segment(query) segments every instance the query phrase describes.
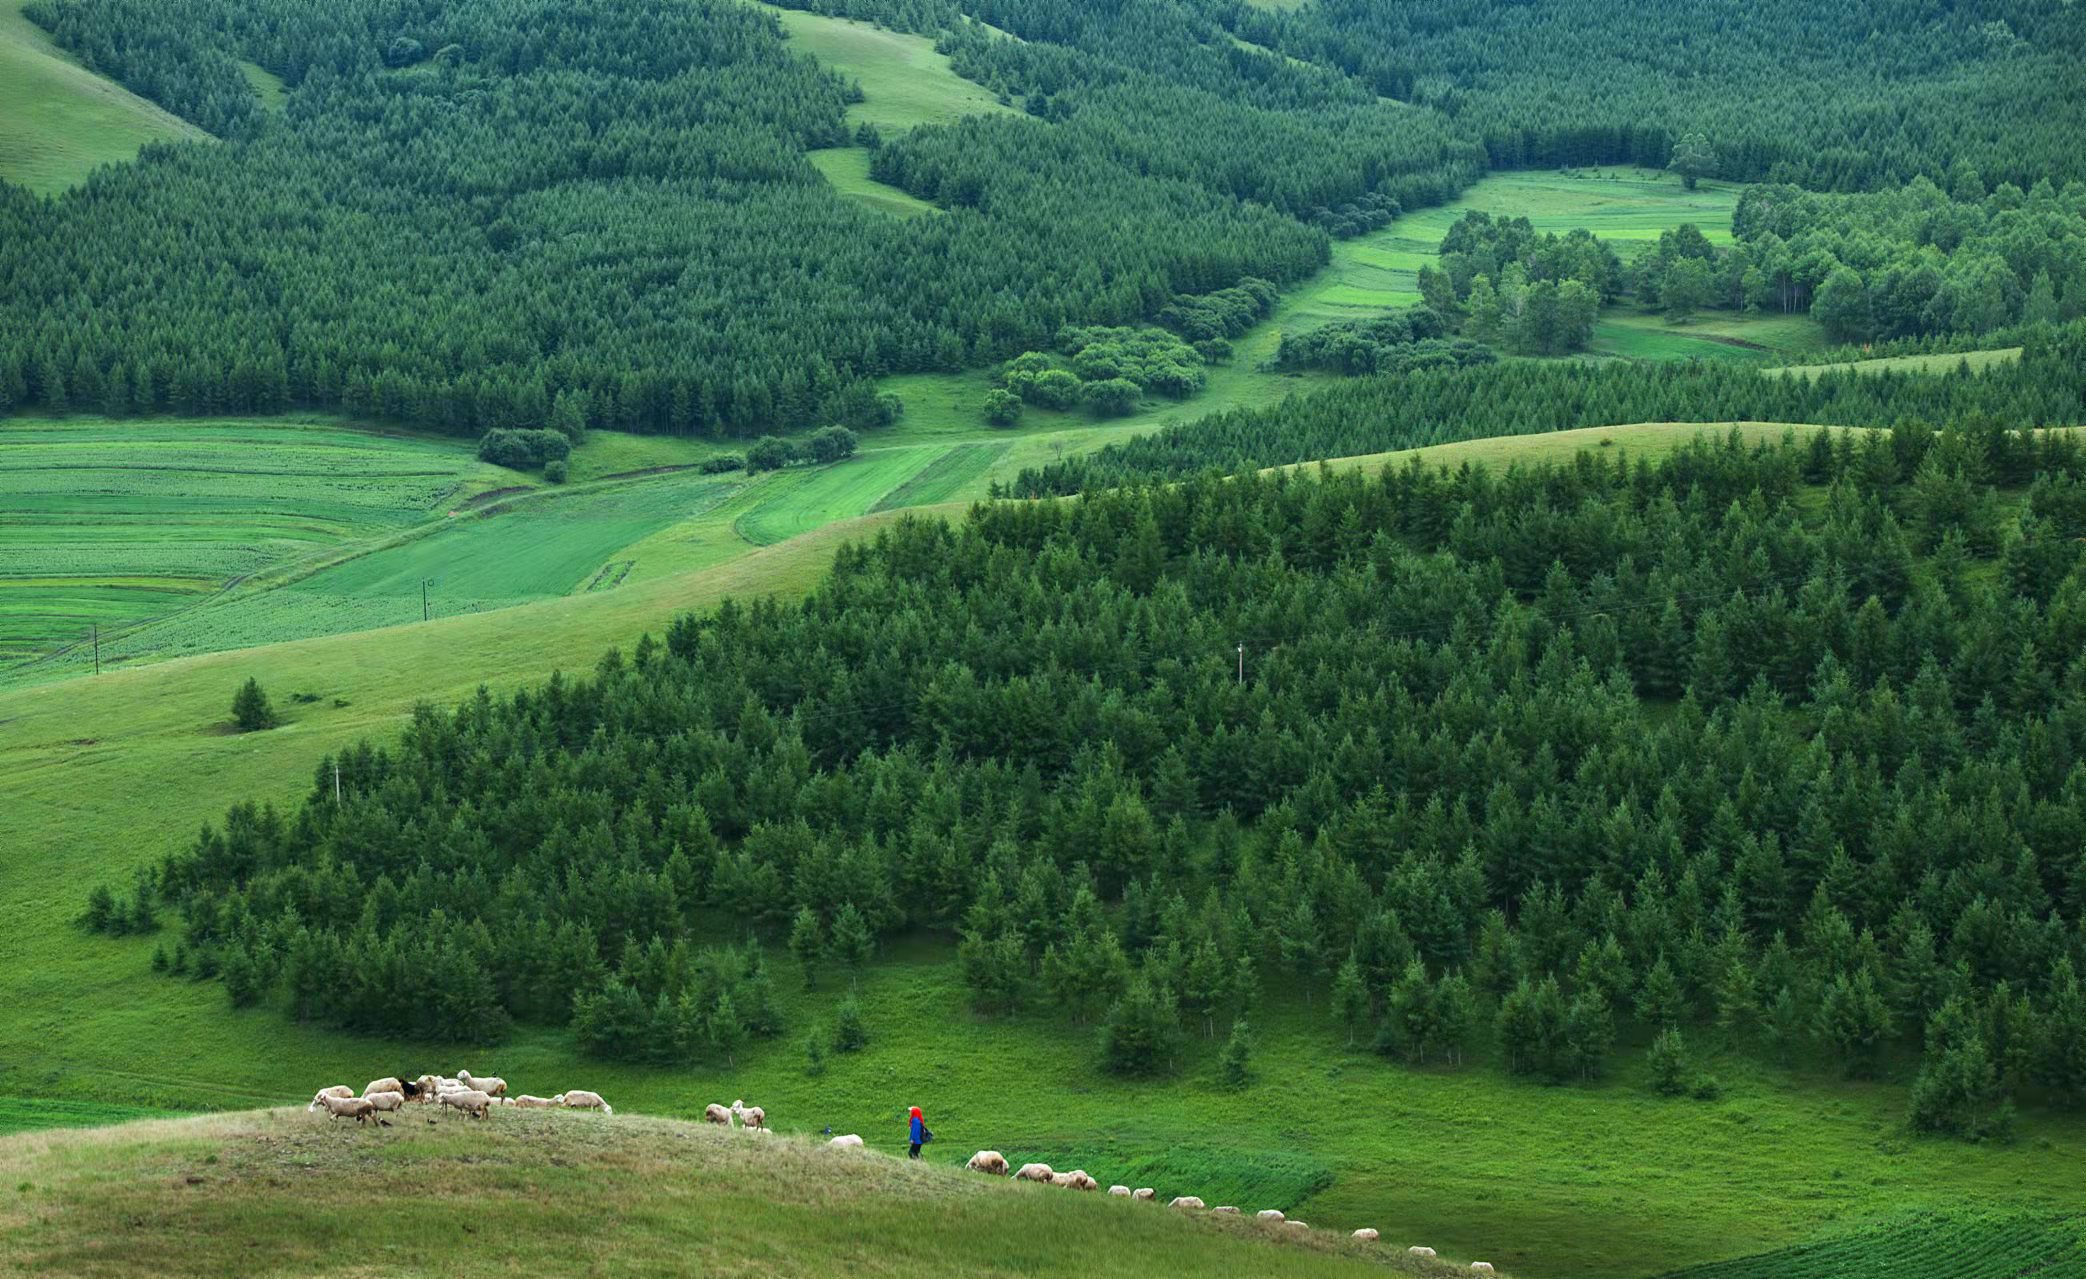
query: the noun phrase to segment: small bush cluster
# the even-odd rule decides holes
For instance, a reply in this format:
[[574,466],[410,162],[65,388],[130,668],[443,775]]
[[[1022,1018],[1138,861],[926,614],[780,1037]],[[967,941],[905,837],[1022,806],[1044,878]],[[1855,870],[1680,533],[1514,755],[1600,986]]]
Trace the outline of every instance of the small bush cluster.
[[481,439],[477,455],[481,461],[517,470],[534,470],[554,461],[562,462],[570,455],[572,440],[560,431],[541,429],[495,429],[487,432]]

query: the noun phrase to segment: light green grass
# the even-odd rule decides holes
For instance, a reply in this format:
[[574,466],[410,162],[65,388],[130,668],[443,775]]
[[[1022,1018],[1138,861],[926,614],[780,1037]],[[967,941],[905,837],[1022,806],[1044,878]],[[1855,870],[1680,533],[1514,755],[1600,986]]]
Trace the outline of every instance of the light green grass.
[[264,108],[273,112],[280,112],[284,107],[288,91],[280,78],[257,64],[242,60],[239,64],[242,74],[259,99]]
[[0,178],[48,195],[78,184],[98,165],[129,161],[147,142],[206,138],[205,132],[77,64],[21,13],[25,0],[0,0]]
[[1141,1276],[1230,1274],[1285,1277],[1452,1274],[1447,1262],[1424,1263],[1321,1231],[1276,1230],[1247,1221],[923,1166],[900,1159],[659,1120],[504,1110],[485,1120],[405,1118],[388,1128],[358,1130],[295,1109],[1,1140],[0,1274],[131,1276],[567,1276],[860,1276],[864,1279],[972,1279],[993,1275]]
[[1677,1272],[1668,1279],[1906,1279],[1929,1276],[1951,1279],[2011,1279],[2032,1274],[2043,1279],[2086,1279],[2086,1215],[1976,1214],[1941,1212],[1899,1215],[1813,1244]]
[[1291,464],[1265,469],[1264,473],[1366,470],[1377,471],[1388,465],[1403,466],[1413,460],[1450,468],[1472,465],[1500,468],[1516,463],[1533,465],[1562,462],[1582,451],[1624,454],[1633,459],[1660,459],[1701,438],[1723,440],[1735,431],[1750,444],[1780,439],[1785,433],[1796,432],[1800,438],[1818,430],[1860,429],[1771,422],[1744,421],[1725,423],[1662,422],[1583,428],[1518,436],[1487,437],[1419,448]]
[[793,46],[861,86],[866,101],[848,108],[849,124],[867,123],[882,131],[901,131],[922,124],[946,123],[966,115],[1011,111],[984,88],[953,73],[947,57],[935,51],[932,38],[886,30],[863,22],[762,5],[758,6],[778,16]]
[[1494,175],[1479,182],[1450,204],[1417,211],[1399,220],[1396,228],[1408,236],[1437,246],[1451,225],[1467,211],[1480,210],[1499,216],[1526,216],[1537,231],[1561,234],[1582,226],[1603,240],[1620,243],[1654,241],[1665,229],[1693,222],[1713,244],[1730,244],[1731,220],[1742,186],[1705,180],[1691,193],[1676,175],[1661,171],[1623,167],[1597,167],[1564,171],[1525,171]]
[[1599,357],[1645,360],[1691,359],[1757,363],[1823,349],[1825,340],[1822,328],[1807,315],[1750,314],[1718,311],[1702,312],[1679,324],[1661,314],[1632,305],[1616,304],[1603,310],[1587,353]]
[[841,463],[818,467],[795,468],[780,473],[763,490],[759,501],[734,521],[734,528],[752,545],[768,547],[835,521],[863,515],[875,508],[882,499],[936,459],[941,450],[929,448],[887,448],[868,451]]
[[82,639],[91,623],[108,631],[174,612],[234,580],[418,523],[507,473],[479,463],[464,442],[358,431],[335,424],[280,422],[114,422],[0,422],[0,567],[0,664]]
[[903,217],[941,212],[936,206],[915,197],[899,188],[877,181],[870,176],[870,154],[866,148],[851,147],[817,150],[808,153],[808,159],[828,180],[839,193],[879,211]]
[[1785,366],[1765,370],[1770,373],[1791,374],[1808,378],[1827,371],[1838,372],[1876,373],[1888,371],[1918,373],[1948,373],[1964,365],[1975,370],[2019,360],[2021,347],[2008,347],[1982,351],[1910,355],[1831,364]]
[[40,1131],[57,1128],[95,1127],[166,1115],[170,1112],[146,1108],[78,1100],[61,1100],[0,1096],[0,1137],[17,1132]]

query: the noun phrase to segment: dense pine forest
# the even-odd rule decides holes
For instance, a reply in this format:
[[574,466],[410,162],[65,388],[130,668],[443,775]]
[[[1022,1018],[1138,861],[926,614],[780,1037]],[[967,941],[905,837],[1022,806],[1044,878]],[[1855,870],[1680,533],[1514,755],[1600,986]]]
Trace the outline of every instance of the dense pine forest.
[[1830,370],[1811,375],[1767,375],[1747,366],[1521,363],[1416,371],[1404,376],[1364,378],[1269,408],[1224,413],[1022,473],[1012,488],[1020,496],[1064,494],[1142,479],[1184,477],[1209,468],[1230,471],[1366,454],[1481,437],[1655,421],[1767,421],[1843,425],[1984,423],[2023,427],[2076,425],[2086,413],[2086,324],[2031,332],[2020,362],[1943,374]]
[[[774,18],[734,0],[611,0],[579,12],[534,0],[348,0],[341,4],[34,0],[27,13],[83,61],[216,133],[224,145],[159,147],[53,201],[0,185],[0,411],[212,414],[314,407],[445,431],[540,427],[561,398],[591,426],[724,436],[891,419],[872,382],[884,373],[964,369],[1046,347],[1064,325],[1130,325],[1252,277],[1283,287],[1323,264],[1328,240],[1380,227],[1400,210],[1447,199],[1487,168],[1624,161],[1836,191],[1912,192],[1885,206],[1764,196],[1718,298],[1819,309],[1845,339],[1970,330],[2078,314],[2078,100],[2065,90],[2080,36],[2058,3],[1990,3],[1839,18],[1691,0],[1625,16],[1597,6],[1318,4],[1283,12],[1222,0],[1111,4],[858,0],[818,7],[938,36],[957,68],[1020,110],[885,137],[843,121],[855,88],[789,49]],[[803,157],[807,149],[871,146],[873,176],[941,207],[942,216],[896,220],[841,198]],[[289,88],[280,113],[264,108],[241,63],[271,71]],[[1662,266],[1647,295],[1682,296]],[[1520,345],[1536,352],[1571,348],[1569,335]]]
[[981,506],[961,528],[912,522],[845,550],[809,601],[686,617],[584,676],[420,714],[401,740],[322,764],[310,796],[290,814],[244,804],[141,881],[143,898],[180,911],[179,965],[221,975],[232,998],[378,1034],[496,1036],[511,1020],[575,1023],[583,1046],[666,1062],[701,1061],[779,1026],[761,944],[702,946],[707,907],[726,911],[811,964],[861,965],[881,939],[924,929],[957,939],[978,1008],[1098,1020],[1112,1067],[1162,1073],[1181,1035],[1213,1035],[1276,986],[1398,1059],[1441,1062],[1491,1052],[1505,1068],[1561,1082],[1598,1074],[1630,1026],[1658,1032],[1677,1088],[1700,1089],[1685,1044],[1698,1038],[1873,1075],[1923,1051],[1916,1122],[1971,1135],[2003,1122],[2007,1096],[2086,1102],[2086,889],[2081,645],[2086,645],[2086,457],[2068,435],[1908,425],[1893,431],[1695,445],[1659,464],[1587,456],[1567,467],[1195,480],[1053,503]]

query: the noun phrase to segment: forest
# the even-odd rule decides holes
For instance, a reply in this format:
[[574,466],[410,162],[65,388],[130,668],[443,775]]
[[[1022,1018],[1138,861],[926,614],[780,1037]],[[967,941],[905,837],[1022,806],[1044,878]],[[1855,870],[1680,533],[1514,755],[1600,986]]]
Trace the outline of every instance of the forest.
[[1148,479],[1185,477],[1207,469],[1231,471],[1360,455],[1473,438],[1650,421],[1712,422],[1745,420],[1839,425],[1993,423],[2022,427],[2076,424],[2086,403],[2086,322],[2030,333],[2020,361],[1951,373],[1827,370],[1808,377],[1767,375],[1748,365],[1513,362],[1467,368],[1417,370],[1402,376],[1361,378],[1268,408],[1233,410],[1023,472],[1010,487],[1015,497],[1065,494]]
[[[1652,1034],[1676,1091],[1714,1091],[1688,1043],[1837,1062],[1859,1077],[1919,1061],[1914,1123],[1971,1136],[2002,1129],[2009,1098],[2085,1103],[2086,793],[2077,764],[2086,730],[2086,454],[2064,434],[1906,424],[1892,431],[1700,442],[1659,463],[1587,456],[1568,466],[1217,478],[1091,494],[1078,503],[983,505],[960,528],[911,521],[844,549],[811,599],[686,617],[582,675],[418,715],[400,739],[326,761],[294,812],[245,803],[96,911],[114,926],[159,908],[179,912],[173,968],[221,978],[232,999],[381,1035],[499,1035],[509,1022],[577,1023],[582,1042],[663,1062],[699,1061],[778,1030],[762,941],[716,943],[705,912],[720,909],[817,969],[865,964],[882,939],[922,930],[956,939],[978,1008],[1094,1021],[1113,1069],[1162,1073],[1180,1036],[1216,1034],[1274,986],[1322,1007],[1329,1027],[1415,1063],[1478,1056],[1555,1083],[1599,1075],[1626,1029]],[[381,994],[409,981],[429,995],[405,1007]]]
[[[1323,265],[1329,240],[1379,228],[1400,211],[1446,200],[1488,168],[1623,161],[1863,195],[1758,198],[1751,240],[1703,304],[1811,306],[1846,340],[2077,316],[2078,102],[2060,89],[2080,36],[2054,3],[1984,3],[1868,15],[1877,32],[1778,3],[1731,22],[1709,0],[1683,0],[1623,16],[1595,6],[1459,3],[1422,22],[1397,6],[1349,0],[1278,12],[1228,0],[1158,0],[1126,5],[877,0],[811,6],[938,36],[954,67],[1020,109],[883,137],[844,118],[859,89],[790,50],[773,17],[732,0],[610,0],[581,14],[538,0],[353,0],[318,11],[286,0],[34,0],[26,12],[88,65],[210,129],[221,145],[157,147],[53,201],[0,185],[0,411],[216,414],[316,408],[453,433],[539,428],[562,399],[591,427],[744,437],[838,423],[859,430],[888,423],[878,376],[988,366],[1049,345],[1064,326],[1130,326],[1253,279],[1279,289]],[[932,218],[892,219],[841,198],[803,157],[809,149],[868,145],[872,175],[942,209]],[[241,63],[272,72],[288,89],[279,113],[262,105]],[[1573,348],[1577,322],[1507,346],[1542,353]],[[1687,296],[1660,272],[1646,295]]]

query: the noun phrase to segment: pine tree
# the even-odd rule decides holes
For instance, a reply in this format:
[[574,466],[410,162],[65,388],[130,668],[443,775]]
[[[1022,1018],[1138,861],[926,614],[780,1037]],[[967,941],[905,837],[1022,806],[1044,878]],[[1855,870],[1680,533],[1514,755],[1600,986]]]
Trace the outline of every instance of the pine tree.
[[1171,1070],[1180,1051],[1182,1039],[1175,1002],[1171,992],[1153,985],[1147,978],[1139,975],[1111,1010],[1102,1027],[1100,1039],[1102,1066],[1112,1073],[1126,1075],[1154,1075]]
[[836,1011],[836,1016],[833,1047],[837,1053],[850,1053],[858,1051],[867,1046],[870,1036],[860,1005],[851,994],[841,1002]]
[[1225,1085],[1234,1089],[1244,1088],[1251,1080],[1250,1062],[1252,1043],[1247,1022],[1243,1017],[1234,1020],[1230,1034],[1220,1056],[1219,1063],[1220,1078]]
[[1668,1027],[1656,1036],[1647,1052],[1651,1088],[1665,1096],[1682,1096],[1691,1089],[1693,1072],[1682,1035],[1678,1029]]
[[278,721],[267,696],[255,678],[249,677],[236,694],[232,704],[232,716],[235,724],[241,732],[259,731],[274,727]]
[[1833,981],[1819,1006],[1816,1022],[1818,1036],[1838,1055],[1849,1078],[1873,1077],[1883,1046],[1889,1037],[1891,1021],[1889,1011],[1865,969],[1850,979],[1843,975]]
[[843,904],[832,925],[830,954],[851,972],[858,972],[868,964],[874,952],[874,938],[865,920],[852,901]]
[[1613,1049],[1615,1035],[1613,1017],[1607,1000],[1597,991],[1586,991],[1574,998],[1565,1014],[1563,1068],[1583,1079],[1592,1080],[1604,1071],[1606,1058]]
[[802,969],[804,989],[808,991],[816,988],[817,965],[825,953],[826,939],[818,914],[807,906],[800,909],[794,920],[787,944],[792,956],[798,960]]
[[1359,1028],[1366,1019],[1369,1009],[1369,998],[1355,953],[1351,950],[1337,971],[1331,993],[1331,1001],[1335,1017],[1348,1031],[1347,1047],[1354,1047]]

